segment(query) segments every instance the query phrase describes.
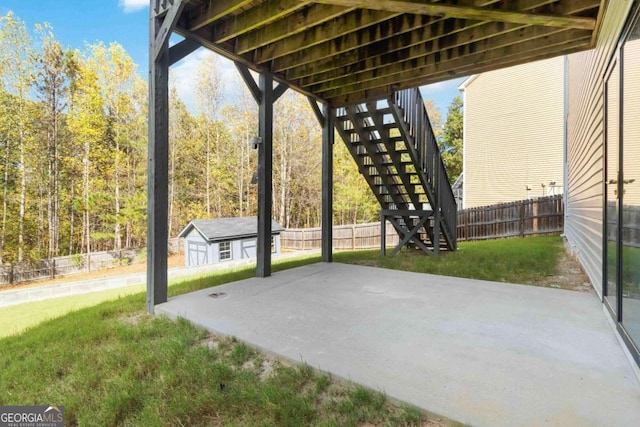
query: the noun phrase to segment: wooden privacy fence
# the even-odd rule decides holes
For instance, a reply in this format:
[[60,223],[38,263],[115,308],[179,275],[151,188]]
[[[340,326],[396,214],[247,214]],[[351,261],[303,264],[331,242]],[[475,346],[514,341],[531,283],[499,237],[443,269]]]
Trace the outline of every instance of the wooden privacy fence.
[[[622,239],[623,245],[639,248],[640,246],[640,206],[630,205],[623,205],[622,212]],[[618,222],[616,202],[607,202],[607,237],[608,241],[613,242],[617,241]]]
[[0,287],[16,283],[45,279],[51,279],[60,276],[70,275],[112,267],[131,264],[141,253],[141,249],[125,249],[117,251],[99,252],[88,254],[78,254],[37,261],[0,265]]
[[564,224],[564,216],[563,195],[557,195],[530,200],[526,200],[462,210],[458,212],[457,236],[459,241],[465,241],[512,237],[520,237],[543,234],[562,233]]
[[[381,223],[372,223],[349,225],[333,226],[333,248],[338,250],[345,249],[369,249],[380,248],[381,242]],[[308,250],[321,248],[321,228],[296,229],[287,229],[281,233],[281,248],[288,250]],[[397,234],[389,223],[387,223],[387,245],[395,245],[399,242]]]
[[[521,237],[533,235],[559,233],[563,232],[564,213],[562,194],[533,200],[526,200],[458,211],[457,237],[459,241],[466,241],[513,237]],[[380,241],[381,231],[380,222],[363,224],[338,226],[333,227],[333,248],[338,250],[343,249],[369,249],[380,248]],[[281,248],[288,250],[308,250],[321,248],[321,228],[310,228],[308,229],[289,229],[281,232]],[[396,246],[399,241],[397,234],[391,225],[387,222],[387,246]]]

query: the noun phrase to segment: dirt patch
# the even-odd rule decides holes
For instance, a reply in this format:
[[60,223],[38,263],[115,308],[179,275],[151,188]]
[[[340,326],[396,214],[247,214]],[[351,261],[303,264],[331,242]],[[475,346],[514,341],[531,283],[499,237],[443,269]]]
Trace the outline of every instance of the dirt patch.
[[591,293],[595,294],[595,291],[578,260],[570,254],[570,250],[565,239],[565,250],[561,252],[556,267],[556,271],[553,276],[549,276],[535,282],[535,285],[546,287]]
[[144,319],[148,317],[149,316],[145,313],[137,313],[120,319],[122,322],[131,325],[137,325],[141,323]]

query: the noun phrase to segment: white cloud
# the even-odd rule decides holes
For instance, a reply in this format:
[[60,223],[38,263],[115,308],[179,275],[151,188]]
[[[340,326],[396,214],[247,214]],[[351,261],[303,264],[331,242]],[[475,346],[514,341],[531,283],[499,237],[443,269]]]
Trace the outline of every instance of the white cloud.
[[[171,67],[170,85],[176,88],[178,94],[182,100],[191,111],[197,110],[197,103],[195,91],[195,83],[197,76],[197,71],[201,62],[211,55],[216,55],[211,51],[204,48],[200,48]],[[239,98],[241,93],[243,84],[233,62],[219,55],[216,62],[219,69],[222,88],[221,100],[223,104],[232,103]]]
[[135,12],[149,6],[150,3],[149,0],[119,0],[119,5],[125,13],[130,13]]

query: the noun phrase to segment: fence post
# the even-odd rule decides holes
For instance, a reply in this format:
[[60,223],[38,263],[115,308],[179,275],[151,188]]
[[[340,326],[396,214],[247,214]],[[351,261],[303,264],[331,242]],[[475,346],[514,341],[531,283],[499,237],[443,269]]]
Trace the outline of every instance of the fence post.
[[10,264],[9,275],[9,284],[13,284],[14,280],[14,264],[12,263]]
[[356,229],[355,225],[352,225],[351,230],[352,228],[352,250],[355,250],[356,248]]
[[55,279],[55,274],[56,262],[55,257],[52,261],[52,269],[51,273],[52,279]]
[[302,249],[304,252],[305,248],[305,235],[304,230],[301,230]]
[[523,237],[524,237],[525,227],[525,223],[524,219],[525,213],[525,206],[524,202],[521,202],[520,205],[520,236]]

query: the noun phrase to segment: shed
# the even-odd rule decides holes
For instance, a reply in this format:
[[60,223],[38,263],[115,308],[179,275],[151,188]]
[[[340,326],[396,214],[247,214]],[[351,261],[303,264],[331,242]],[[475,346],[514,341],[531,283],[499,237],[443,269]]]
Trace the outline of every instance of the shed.
[[[180,232],[179,237],[184,238],[185,266],[191,266],[209,264],[233,260],[252,258],[257,257],[257,231],[258,221],[256,216],[247,217],[209,219],[194,219]],[[284,229],[280,224],[272,220],[271,253],[280,253],[280,234]]]

